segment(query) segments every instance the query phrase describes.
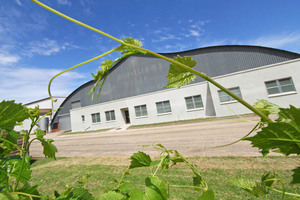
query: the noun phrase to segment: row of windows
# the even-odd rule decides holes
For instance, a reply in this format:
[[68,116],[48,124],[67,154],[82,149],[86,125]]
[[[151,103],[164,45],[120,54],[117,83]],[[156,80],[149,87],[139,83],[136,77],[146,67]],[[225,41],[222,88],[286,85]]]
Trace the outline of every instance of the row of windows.
[[[106,120],[107,121],[112,121],[116,119],[115,117],[115,113],[114,110],[110,110],[112,111],[107,111],[105,112]],[[91,115],[92,119],[92,123],[96,123],[101,122],[100,113],[94,113],[92,114]],[[83,114],[81,117],[83,122],[85,121],[85,117]]]
[[[187,97],[185,98],[186,102],[186,106],[188,110],[192,109],[201,108],[203,107],[202,98],[201,100],[201,95],[198,95],[196,96]],[[168,100],[166,101],[158,102],[156,103],[157,111],[158,114],[170,113],[171,111],[170,101]],[[135,108],[135,113],[136,117],[138,117],[147,116],[148,114],[146,105],[141,105],[133,107]],[[110,110],[112,111],[105,111],[106,121],[112,121],[116,119],[114,110]],[[100,113],[95,113],[91,114],[92,119],[92,123],[94,123],[101,122],[100,115]],[[85,120],[85,116],[83,115],[81,115],[83,123]]]
[[[291,78],[283,78],[285,79],[281,79],[270,81],[265,82],[266,88],[269,95],[271,95],[295,91],[295,88],[293,82]],[[201,96],[202,95],[194,95],[196,96],[185,97],[185,101],[187,110],[191,110],[201,108],[203,108],[203,102]],[[172,111],[171,108],[170,101],[168,100],[166,101],[156,102],[157,113],[160,114],[169,113]],[[148,114],[146,105],[139,105],[134,107],[136,117],[140,117],[147,116]],[[221,103],[235,101],[235,99],[230,96],[226,93],[220,90],[219,92],[218,90],[219,98]],[[105,113],[106,121],[112,121],[116,119],[114,110],[110,110],[112,111],[106,111]],[[242,99],[242,95],[239,87],[235,87],[233,88],[229,88],[230,91]],[[100,113],[93,113],[94,114],[91,114],[93,124],[101,121],[100,118]],[[84,115],[82,115],[82,121],[85,121]]]
[[[296,91],[291,77],[290,77],[288,78],[287,78],[275,80],[265,82],[265,84],[267,91],[268,95],[284,94],[285,93]],[[219,92],[218,90],[220,100],[222,103],[226,102],[235,101],[235,99],[230,96],[226,93],[220,90]],[[241,92],[239,87],[235,87],[233,88],[229,88],[230,91],[239,97],[242,98]]]

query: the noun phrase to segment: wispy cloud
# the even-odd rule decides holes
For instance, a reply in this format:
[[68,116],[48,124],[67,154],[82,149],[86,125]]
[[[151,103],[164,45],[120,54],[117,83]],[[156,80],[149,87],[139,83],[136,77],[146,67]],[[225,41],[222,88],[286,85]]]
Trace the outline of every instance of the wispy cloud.
[[20,6],[22,6],[22,4],[20,0],[15,0],[16,3]]
[[15,55],[13,55],[6,53],[1,53],[0,51],[0,65],[10,65],[14,63],[17,63],[20,59],[20,57]]
[[66,6],[71,6],[71,1],[67,0],[57,0],[57,3],[60,5],[64,5],[62,6],[68,5]]
[[44,38],[43,40],[39,41],[35,41],[29,42],[28,46],[25,51],[24,54],[28,56],[39,55],[49,56],[53,54],[57,53],[63,50],[65,50],[69,48],[75,48],[77,47],[67,42],[60,43],[55,40],[47,39],[49,38]]
[[[4,75],[0,80],[0,85],[2,86],[0,89],[0,96],[1,100],[5,99],[7,100],[11,100],[13,99],[19,102],[25,103],[39,99],[47,97],[48,95],[47,91],[48,83],[51,77],[60,72],[60,70],[56,69],[39,68],[29,67],[5,67],[0,65],[0,74]],[[86,81],[86,77],[83,75],[76,72],[69,72],[55,79],[51,88],[53,95],[60,96],[65,96],[69,95],[72,91]]]
[[272,47],[277,48],[281,48],[291,44],[298,43],[299,46],[300,44],[300,33],[282,33],[284,34],[274,35],[262,36],[255,39],[250,39],[252,40],[247,41],[247,43],[255,45]]
[[199,21],[192,20],[188,20],[188,26],[185,28],[182,29],[185,30],[184,36],[187,37],[194,37],[198,38],[203,35],[204,31],[203,26],[207,24],[208,23],[210,22],[207,20],[197,20]]
[[252,45],[270,47],[272,48],[287,49],[290,51],[293,51],[300,52],[300,33],[298,32],[290,32],[288,33],[280,33],[271,35],[267,35],[259,36],[255,38],[251,38],[243,40],[239,40],[234,38],[218,39],[214,39],[216,40],[208,41],[206,38],[204,41],[204,39],[200,41],[201,46],[205,47],[206,46],[227,45]]

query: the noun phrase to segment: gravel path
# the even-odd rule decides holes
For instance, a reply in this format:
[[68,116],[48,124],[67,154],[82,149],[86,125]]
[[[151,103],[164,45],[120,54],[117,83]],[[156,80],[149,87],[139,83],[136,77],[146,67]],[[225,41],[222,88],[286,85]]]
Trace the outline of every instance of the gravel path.
[[[240,119],[224,119],[220,120],[207,120],[195,122],[156,126],[151,126],[126,130],[121,132],[116,132],[106,131],[68,135],[54,134],[49,134],[45,137],[55,139],[54,143],[58,149],[57,157],[95,157],[124,156],[129,157],[134,153],[138,151],[143,151],[151,155],[158,155],[154,149],[150,147],[146,148],[138,147],[140,145],[160,143],[168,148],[177,150],[183,155],[187,157],[202,156],[260,156],[257,148],[252,148],[249,142],[242,141],[230,146],[221,148],[206,148],[230,143],[239,139],[245,135],[254,127],[255,123],[247,121],[237,121]],[[42,152],[42,146],[37,142],[33,142],[30,154],[34,157],[43,157]],[[252,116],[247,116],[246,119],[256,121],[259,119]]]

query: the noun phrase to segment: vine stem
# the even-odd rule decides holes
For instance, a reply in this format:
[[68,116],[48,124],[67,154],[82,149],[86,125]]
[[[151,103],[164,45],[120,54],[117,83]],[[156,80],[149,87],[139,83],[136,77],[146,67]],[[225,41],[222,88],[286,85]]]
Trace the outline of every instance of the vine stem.
[[13,190],[15,192],[18,187],[21,176],[21,174],[23,169],[24,161],[25,163],[26,153],[27,153],[29,148],[27,144],[28,144],[29,136],[29,135],[31,132],[34,126],[34,124],[37,122],[33,122],[35,123],[32,123],[28,133],[23,137],[25,138],[23,138],[25,142],[24,141],[24,146],[22,152],[22,159],[19,173]]
[[202,78],[209,82],[223,91],[232,97],[259,116],[265,121],[269,123],[270,123],[273,121],[270,119],[261,112],[245,101],[241,98],[236,95],[220,84],[212,79],[212,78],[203,73],[200,72],[181,63],[169,58],[157,53],[150,51],[150,50],[135,46],[130,44],[126,44],[127,46],[138,49],[142,51],[144,51],[149,54],[160,58],[172,63],[186,70],[187,71],[197,75]]
[[261,117],[263,121],[270,123],[272,123],[272,120],[270,119],[260,111],[256,109],[248,103],[215,81],[210,77],[205,74],[200,72],[181,63],[169,58],[144,48],[125,43],[125,42],[112,36],[111,35],[83,23],[68,16],[67,16],[60,12],[55,10],[55,9],[49,7],[36,0],[31,0],[46,9],[66,19],[84,27],[101,34],[122,44],[145,52],[151,55],[155,56],[172,63],[187,71],[199,76],[217,87],[235,99],[239,102],[257,115]]
[[50,79],[48,86],[48,93],[52,101],[55,101],[52,96],[51,93],[51,89],[50,91],[51,85],[54,79],[63,74],[71,70],[80,66],[88,63],[98,59],[107,55],[117,50],[120,47],[116,47],[118,48],[115,48],[107,52],[93,58],[78,64],[71,67],[57,74]]
[[29,196],[32,200],[32,197],[34,197],[42,199],[46,199],[51,200],[52,198],[45,197],[31,194],[29,194],[21,192],[12,192],[9,194],[18,194],[26,196]]

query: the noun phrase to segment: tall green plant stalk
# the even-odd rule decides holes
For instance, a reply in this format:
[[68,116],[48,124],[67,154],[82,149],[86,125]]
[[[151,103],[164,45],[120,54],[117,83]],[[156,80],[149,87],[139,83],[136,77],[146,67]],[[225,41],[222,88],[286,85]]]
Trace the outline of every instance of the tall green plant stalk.
[[[196,75],[197,75],[202,78],[214,85],[220,89],[239,102],[257,115],[261,117],[262,120],[268,123],[272,123],[272,120],[270,119],[260,111],[255,108],[251,105],[224,87],[220,84],[215,81],[210,77],[205,74],[200,72],[185,65],[172,59],[166,57],[162,55],[141,47],[139,47],[129,44],[106,33],[100,30],[85,24],[81,22],[63,14],[63,13],[59,12],[54,9],[47,6],[36,0],[31,0],[46,9],[66,19],[91,30],[101,34],[120,43],[125,46],[137,49],[145,52],[151,55],[158,57],[176,65],[181,68]],[[75,68],[75,66],[71,68],[67,69],[63,73],[70,70],[71,69]],[[82,64],[76,65],[76,67],[81,65],[85,63],[80,63]],[[105,55],[103,54],[98,57],[101,57]],[[56,77],[59,75],[56,75],[51,81]],[[104,54],[106,55],[109,53],[107,52]]]
[[15,192],[18,188],[18,187],[20,180],[23,168],[23,167],[26,157],[27,152],[28,154],[29,148],[28,142],[29,138],[29,134],[30,134],[32,130],[35,125],[35,122],[31,124],[29,132],[27,132],[25,136],[23,138],[23,147],[21,152],[22,154],[22,160],[20,170],[16,181],[15,184],[13,191]]

